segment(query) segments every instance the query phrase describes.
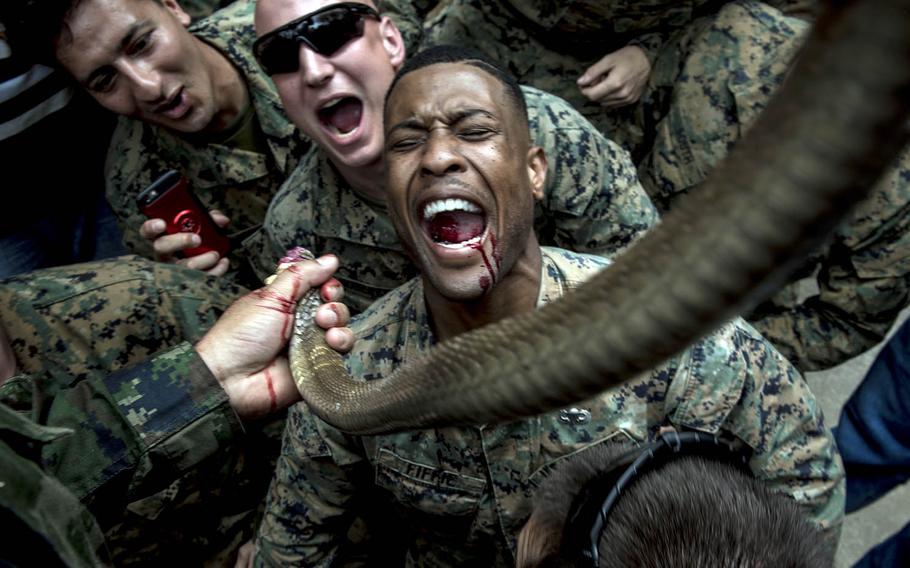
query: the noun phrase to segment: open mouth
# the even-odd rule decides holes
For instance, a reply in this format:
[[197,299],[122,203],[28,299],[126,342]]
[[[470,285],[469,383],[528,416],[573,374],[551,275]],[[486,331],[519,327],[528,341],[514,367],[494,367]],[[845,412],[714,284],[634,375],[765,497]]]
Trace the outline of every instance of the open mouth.
[[344,97],[329,102],[321,107],[316,113],[321,123],[332,132],[338,135],[346,135],[352,133],[359,125],[361,121],[363,108],[362,101],[354,97]]
[[181,86],[172,98],[154,110],[156,113],[166,116],[172,119],[176,119],[181,117],[187,109],[185,103],[185,88]]
[[421,217],[421,225],[426,234],[432,242],[448,248],[457,248],[470,247],[480,243],[486,228],[486,220],[484,212],[478,205],[460,198],[431,200],[424,205]]

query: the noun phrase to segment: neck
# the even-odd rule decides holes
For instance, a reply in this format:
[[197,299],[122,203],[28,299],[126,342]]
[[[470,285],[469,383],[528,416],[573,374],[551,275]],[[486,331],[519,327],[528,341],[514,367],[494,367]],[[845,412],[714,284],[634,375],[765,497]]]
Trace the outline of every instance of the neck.
[[532,311],[536,308],[541,282],[541,266],[542,260],[540,248],[536,238],[532,235],[524,252],[516,261],[506,276],[499,281],[490,291],[474,299],[466,301],[455,301],[444,297],[424,279],[424,291],[427,308],[430,314],[434,333],[439,342],[512,316]]
[[215,101],[216,111],[211,122],[203,131],[209,134],[222,132],[229,128],[244,111],[250,103],[249,93],[244,79],[239,70],[219,51],[212,46],[198,38],[194,38],[199,44],[205,61],[211,72],[212,90]]
[[356,193],[370,202],[382,204],[384,206],[386,202],[386,195],[384,182],[385,174],[384,161],[380,155],[375,161],[369,164],[355,167],[341,166],[333,163],[340,174]]

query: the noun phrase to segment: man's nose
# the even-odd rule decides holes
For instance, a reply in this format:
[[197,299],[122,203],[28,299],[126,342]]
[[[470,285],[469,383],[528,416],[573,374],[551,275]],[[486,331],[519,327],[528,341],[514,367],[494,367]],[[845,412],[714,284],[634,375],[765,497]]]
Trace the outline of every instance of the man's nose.
[[334,74],[335,67],[328,58],[314,51],[301,42],[299,52],[299,64],[300,70],[307,85],[313,87],[321,86],[329,81]]
[[155,68],[137,63],[128,63],[123,66],[121,73],[128,79],[134,98],[138,101],[147,104],[159,104],[165,101],[167,95],[163,91],[163,87],[160,74]]
[[458,141],[454,134],[445,129],[434,129],[429,132],[426,144],[421,159],[421,174],[425,175],[440,176],[448,175],[462,172],[466,170],[466,164],[464,158],[457,148]]

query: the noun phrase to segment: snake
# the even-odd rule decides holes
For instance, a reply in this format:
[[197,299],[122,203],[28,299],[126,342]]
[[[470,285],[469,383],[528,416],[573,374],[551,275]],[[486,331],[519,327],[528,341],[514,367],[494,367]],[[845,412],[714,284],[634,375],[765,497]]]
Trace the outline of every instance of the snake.
[[855,204],[861,200],[906,144],[910,96],[910,0],[870,0],[832,3],[818,19],[788,77],[756,122],[706,180],[613,264],[564,297],[529,314],[518,315],[447,340],[379,381],[355,381],[347,374],[342,357],[326,345],[321,332],[312,324],[319,291],[311,291],[298,305],[289,352],[291,372],[305,402],[317,416],[344,432],[363,435],[445,426],[492,424],[536,415],[577,403],[650,369],[770,295],[783,284],[802,258],[823,242]]

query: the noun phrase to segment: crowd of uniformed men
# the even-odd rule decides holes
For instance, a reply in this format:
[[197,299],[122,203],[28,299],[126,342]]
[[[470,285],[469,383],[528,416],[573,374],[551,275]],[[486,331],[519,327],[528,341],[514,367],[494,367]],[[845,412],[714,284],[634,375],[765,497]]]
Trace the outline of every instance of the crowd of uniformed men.
[[[551,302],[603,269],[701,184],[755,121],[784,81],[821,7],[813,0],[578,0],[424,1],[241,0],[4,0],[0,95],[1,108],[0,147],[58,148],[42,160],[54,188],[15,183],[36,212],[59,191],[69,204],[100,177],[102,160],[85,158],[78,170],[65,155],[109,143],[103,165],[104,213],[115,217],[123,246],[130,255],[96,260],[102,255],[3,267],[0,295],[0,502],[11,536],[0,557],[14,565],[37,565],[46,558],[69,564],[237,564],[532,565],[525,551],[534,492],[551,470],[601,447],[638,447],[669,431],[713,434],[748,452],[747,471],[801,513],[821,537],[819,565],[832,562],[845,509],[869,497],[851,495],[853,477],[887,471],[887,488],[907,479],[910,462],[910,374],[877,391],[897,402],[882,421],[892,437],[882,443],[860,433],[878,410],[868,402],[837,441],[800,373],[836,366],[883,341],[910,296],[910,154],[906,151],[833,235],[772,298],[642,376],[569,409],[495,426],[449,427],[370,436],[352,436],[317,418],[300,399],[285,356],[293,305],[309,288],[320,287],[324,302],[315,318],[356,379],[379,381],[438,342]],[[165,218],[150,218],[137,204],[137,194],[170,169],[182,173],[191,192],[229,239],[228,252],[199,252],[196,232],[167,232]],[[75,232],[35,241],[21,223],[4,223],[0,255],[71,247]],[[321,258],[292,265],[264,284],[293,247],[305,247]],[[70,105],[93,120],[40,129]],[[59,188],[70,167],[82,176]]]

